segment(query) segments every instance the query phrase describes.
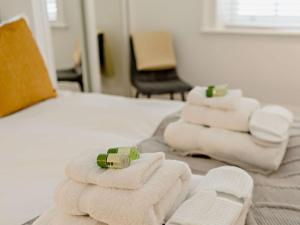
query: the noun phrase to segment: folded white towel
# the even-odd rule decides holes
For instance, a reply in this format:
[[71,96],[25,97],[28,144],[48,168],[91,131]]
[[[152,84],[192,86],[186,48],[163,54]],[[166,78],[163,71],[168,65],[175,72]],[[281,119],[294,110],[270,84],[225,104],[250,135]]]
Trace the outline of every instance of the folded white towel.
[[200,86],[196,87],[189,93],[187,97],[187,103],[214,108],[229,110],[234,110],[239,108],[240,107],[240,103],[242,96],[242,91],[240,90],[229,90],[227,95],[223,97],[216,97],[210,98],[206,97],[206,93],[207,87],[198,87]]
[[249,126],[251,134],[255,137],[261,140],[270,142],[279,143],[285,141],[289,138],[289,130],[292,125],[293,121],[293,114],[287,109],[280,106],[274,105],[270,105],[258,110],[254,112],[250,120]]
[[60,211],[56,208],[53,207],[48,210],[32,224],[35,225],[107,225],[105,224],[97,221],[93,219],[88,216],[73,216],[65,214]]
[[186,197],[188,191],[191,174],[189,167],[185,163],[174,161],[166,160],[162,165],[151,177],[142,188],[134,190],[129,190],[110,188],[105,188],[94,185],[85,184],[73,181],[69,179],[65,181],[59,186],[55,195],[55,201],[58,208],[66,214],[75,215],[88,215],[94,219],[112,225],[155,225],[162,224],[166,218],[170,216]]
[[180,153],[185,155],[196,154],[202,154],[207,155],[218,160],[237,165],[248,170],[266,174],[274,171],[278,169],[286,152],[287,142],[284,142],[274,147],[269,148],[258,145],[252,141],[252,136],[246,133],[235,132],[217,128],[209,128],[184,122],[182,119],[178,121],[170,124],[166,129],[164,135],[165,141],[173,148]]
[[[33,224],[34,225],[107,225],[105,224],[97,221],[88,216],[76,216],[68,215],[63,213],[54,206],[52,206],[52,207],[43,213]],[[203,176],[196,175],[192,175],[189,187],[189,192],[191,195],[194,191],[199,185]]]
[[149,179],[158,168],[162,165],[164,158],[164,153],[151,153],[141,154],[140,159],[132,162],[130,167],[123,169],[119,170],[111,169],[101,169],[96,163],[98,152],[99,151],[88,154],[84,154],[77,157],[68,164],[65,171],[67,176],[73,180],[83,183],[91,184],[95,184],[102,187],[108,187],[126,189],[138,189],[142,187]]
[[214,224],[223,225],[245,225],[246,216],[250,208],[253,188],[253,179],[244,171],[235,167],[221,167],[212,170],[203,178],[195,194],[189,199],[182,204],[167,223],[167,225],[216,225]]
[[182,114],[182,118],[186,121],[192,123],[203,125],[231,130],[245,132],[249,132],[249,120],[253,112],[259,108],[261,104],[257,100],[248,98],[242,98],[240,106],[235,110],[222,110],[208,107],[204,106],[200,106],[189,104],[183,107]]

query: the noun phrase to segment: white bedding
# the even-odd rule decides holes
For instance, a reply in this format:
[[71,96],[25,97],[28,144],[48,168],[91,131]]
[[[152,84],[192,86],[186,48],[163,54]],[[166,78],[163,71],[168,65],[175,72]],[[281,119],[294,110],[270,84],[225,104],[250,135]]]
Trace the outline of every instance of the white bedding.
[[19,225],[39,215],[51,205],[52,194],[57,183],[62,179],[65,163],[80,152],[97,149],[101,150],[109,146],[128,145],[133,145],[146,138],[151,136],[162,119],[169,114],[179,110],[184,105],[180,102],[176,102],[153,100],[141,100],[95,94],[74,94],[46,101],[10,116],[0,119],[0,176],[1,180],[0,191],[0,224]]

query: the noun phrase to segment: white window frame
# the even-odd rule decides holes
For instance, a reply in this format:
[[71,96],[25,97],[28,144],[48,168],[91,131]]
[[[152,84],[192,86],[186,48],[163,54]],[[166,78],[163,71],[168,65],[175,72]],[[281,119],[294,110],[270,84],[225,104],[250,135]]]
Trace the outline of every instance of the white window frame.
[[[218,4],[218,0],[203,0],[202,7],[203,11],[202,12],[203,17],[202,20],[202,29],[201,29],[203,33],[221,33],[254,34],[265,34],[288,35],[300,35],[300,27],[294,26],[272,26],[266,22],[266,25],[244,24],[238,23],[236,24],[232,23],[228,23],[221,20],[219,15],[220,11],[220,5]],[[230,1],[232,0],[227,0]]]
[[67,27],[65,19],[64,10],[64,5],[63,0],[56,0],[57,4],[58,12],[57,16],[57,20],[53,21],[49,20],[51,27],[56,28],[65,28]]

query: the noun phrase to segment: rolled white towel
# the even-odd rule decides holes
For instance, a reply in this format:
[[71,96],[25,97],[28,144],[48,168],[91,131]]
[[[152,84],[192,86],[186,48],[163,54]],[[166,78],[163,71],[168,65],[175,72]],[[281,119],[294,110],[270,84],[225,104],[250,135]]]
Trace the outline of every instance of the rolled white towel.
[[246,98],[242,98],[240,105],[236,110],[222,110],[208,107],[204,106],[200,106],[189,104],[183,107],[182,113],[182,117],[185,121],[201,125],[205,125],[213,127],[221,128],[235,131],[248,132],[249,130],[249,120],[253,112],[260,107],[260,103],[256,99]]
[[223,225],[244,225],[251,203],[253,187],[253,179],[244,171],[235,167],[221,167],[212,170],[203,178],[198,188],[193,196],[182,204],[167,223],[167,225],[191,225],[189,224],[198,225],[216,225],[214,224]]
[[269,142],[278,143],[288,140],[289,136],[289,131],[292,125],[293,121],[293,115],[290,111],[283,107],[275,105],[270,105],[255,111],[252,116],[250,120],[249,126],[251,134],[258,139]]
[[217,128],[209,128],[198,125],[187,123],[182,120],[177,121],[177,122],[169,124],[165,131],[164,136],[165,141],[176,151],[184,155],[197,154],[202,154],[207,155],[215,159],[239,166],[247,170],[267,174],[272,172],[278,169],[286,152],[287,142],[280,143],[274,147],[264,147],[253,142],[251,135],[247,133],[235,132]]
[[240,106],[240,102],[243,95],[241,90],[229,90],[227,95],[223,97],[216,97],[210,98],[206,97],[206,93],[207,87],[201,87],[197,86],[188,94],[187,98],[187,102],[191,104],[210,107],[213,108],[228,110],[234,110],[239,108]]
[[170,216],[185,198],[188,192],[191,176],[191,172],[188,166],[182,162],[166,160],[162,165],[151,177],[142,188],[135,190],[129,190],[110,188],[105,188],[94,185],[85,184],[73,181],[69,179],[63,182],[58,188],[55,195],[55,201],[58,209],[67,214],[74,215],[88,215],[94,219],[112,225],[155,225],[162,224],[166,218]]
[[67,176],[73,180],[78,182],[90,184],[94,184],[103,187],[108,187],[126,189],[138,189],[142,187],[149,179],[153,174],[162,164],[165,157],[163,153],[160,152],[156,153],[149,153],[141,154],[140,159],[136,160],[131,163],[130,167],[118,170],[114,169],[102,169],[96,164],[98,152],[93,152],[88,154],[85,153],[73,159],[67,166],[65,171]]

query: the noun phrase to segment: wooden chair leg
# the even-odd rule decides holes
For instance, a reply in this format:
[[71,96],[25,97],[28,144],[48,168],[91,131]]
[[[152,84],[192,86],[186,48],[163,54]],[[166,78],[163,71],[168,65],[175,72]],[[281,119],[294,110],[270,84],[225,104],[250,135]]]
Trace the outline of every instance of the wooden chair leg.
[[151,94],[147,94],[147,98],[150,99],[151,98]]
[[174,100],[174,93],[170,93],[170,99],[173,100]]
[[185,92],[181,92],[181,95],[182,101],[186,101],[185,94]]
[[139,98],[140,92],[138,90],[136,93],[136,96],[134,97]]

